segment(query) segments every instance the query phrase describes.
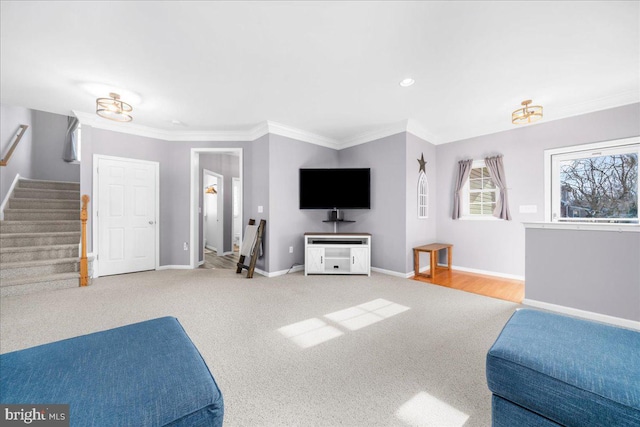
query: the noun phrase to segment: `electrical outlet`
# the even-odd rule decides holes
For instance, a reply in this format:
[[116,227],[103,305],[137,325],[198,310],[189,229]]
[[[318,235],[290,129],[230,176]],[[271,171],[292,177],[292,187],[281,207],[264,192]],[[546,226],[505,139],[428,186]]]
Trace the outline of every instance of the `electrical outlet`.
[[289,249],[289,253],[293,253],[293,246],[290,246]]
[[184,242],[183,245],[183,247],[184,251],[190,250],[189,249],[189,244],[188,242]]
[[263,206],[258,206],[258,213],[263,213]]

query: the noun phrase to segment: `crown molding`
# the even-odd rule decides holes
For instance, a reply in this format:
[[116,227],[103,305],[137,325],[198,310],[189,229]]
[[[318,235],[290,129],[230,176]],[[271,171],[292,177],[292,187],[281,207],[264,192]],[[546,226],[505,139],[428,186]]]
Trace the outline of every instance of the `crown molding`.
[[163,140],[168,141],[192,141],[196,142],[219,141],[223,142],[230,141],[253,141],[268,133],[268,127],[265,122],[257,125],[247,130],[237,131],[196,131],[166,130],[149,127],[132,123],[121,123],[101,118],[95,114],[77,111],[73,110],[73,114],[79,119],[81,124],[89,125],[95,128]]
[[555,120],[565,118],[586,114],[593,112],[609,109],[640,102],[640,91],[627,91],[579,103],[572,104],[555,108],[549,108],[545,109],[545,115],[548,111],[551,120]]
[[[200,142],[253,141],[267,134],[273,134],[333,149],[339,150],[370,142],[404,132],[410,133],[434,145],[438,145],[500,132],[517,128],[508,121],[499,123],[487,123],[473,130],[462,128],[445,134],[435,135],[424,128],[412,119],[403,120],[391,125],[374,129],[340,140],[334,139],[279,123],[267,120],[245,130],[227,131],[208,131],[164,130],[131,123],[121,123],[110,121],[93,114],[74,110],[73,112],[82,123],[96,128],[169,141],[185,142],[190,141]],[[545,119],[527,126],[534,126],[551,121],[627,105],[640,102],[640,94],[635,91],[626,91],[618,94],[556,108],[545,107]]]
[[269,133],[278,135],[326,147],[336,149],[342,148],[342,144],[338,141],[333,139],[285,125],[271,121],[267,121],[267,128]]

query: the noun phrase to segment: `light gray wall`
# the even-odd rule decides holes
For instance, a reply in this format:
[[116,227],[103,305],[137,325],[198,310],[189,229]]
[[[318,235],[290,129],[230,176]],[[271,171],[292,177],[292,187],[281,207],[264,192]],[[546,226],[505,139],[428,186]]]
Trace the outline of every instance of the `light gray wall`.
[[15,139],[19,125],[24,124],[29,126],[6,166],[0,167],[0,201],[4,200],[13,181],[18,174],[24,178],[33,178],[33,164],[32,160],[33,142],[33,111],[29,109],[0,104],[0,157],[5,158],[8,152]]
[[[412,134],[406,133],[406,140],[406,234],[405,263],[404,273],[412,272],[414,268],[413,261],[413,247],[437,242],[435,205],[437,198],[436,194],[438,188],[436,174],[437,167],[436,146]],[[419,164],[418,160],[423,153],[426,163],[425,167],[429,192],[428,218],[419,220],[417,209],[418,202],[417,197]],[[419,266],[424,267],[428,265],[428,258],[423,252]],[[443,252],[442,256],[447,256]]]
[[[524,277],[525,273],[525,232],[522,222],[543,221],[544,201],[544,150],[554,148],[616,139],[640,135],[640,103],[559,120],[545,122],[498,133],[436,146],[438,191],[436,207],[437,235],[439,241],[454,244],[453,261],[454,266]],[[512,221],[451,220],[454,185],[458,161],[464,159],[478,159],[497,154],[503,154]],[[537,214],[519,213],[519,205],[537,205]]]
[[[270,255],[269,272],[287,270],[296,264],[300,265],[304,264],[304,240],[303,236],[305,232],[333,231],[333,225],[321,221],[327,218],[328,210],[299,210],[299,168],[329,168],[337,166],[338,152],[333,149],[302,142],[274,134],[269,134],[269,187],[270,213],[267,227],[270,236],[268,250]],[[288,252],[292,245],[293,253]]]
[[[244,170],[250,169],[252,174],[251,178],[246,180],[250,184],[253,194],[251,201],[245,204],[243,224],[248,224],[249,219],[254,219],[257,225],[263,218],[267,221],[263,236],[263,257],[258,258],[256,264],[257,268],[264,271],[269,272],[269,263],[270,253],[269,246],[271,233],[270,228],[270,205],[269,190],[270,186],[269,175],[269,152],[270,142],[268,134],[257,139],[251,143],[252,159],[247,164],[251,166]],[[262,206],[263,212],[258,212],[258,206]]]
[[223,181],[224,213],[223,215],[224,241],[222,250],[226,252],[232,251],[233,237],[232,227],[233,223],[232,184],[234,177],[239,177],[239,157],[227,154],[201,153],[199,157],[199,205],[200,209],[199,214],[199,260],[203,261],[203,243],[202,239],[203,217],[203,205],[204,189],[202,188],[203,176],[203,169],[223,175]]
[[371,266],[394,272],[406,272],[407,226],[406,222],[407,214],[407,170],[406,133],[404,132],[345,149],[339,151],[339,167],[371,168],[371,210],[345,210],[345,219],[356,220],[352,225],[341,225],[338,231],[353,232],[367,232],[372,234],[371,243]]
[[631,232],[541,229],[529,228],[526,231],[526,279],[525,298],[529,299],[599,313],[640,322],[640,233]]
[[33,178],[38,179],[71,182],[80,182],[80,165],[77,163],[68,163],[63,160],[65,145],[66,132],[68,124],[68,116],[34,110],[33,147]]
[[[160,265],[190,265],[189,252],[183,249],[183,243],[198,244],[190,241],[190,222],[191,148],[243,148],[244,158],[251,160],[250,143],[240,142],[194,142],[166,141],[83,126],[83,139],[81,173],[81,193],[90,195],[93,201],[93,155],[96,154],[159,162],[160,196],[159,229]],[[252,191],[242,191],[245,205],[249,204]],[[243,179],[251,181],[251,171],[245,167]],[[91,238],[91,218],[88,222],[88,234]],[[90,250],[94,251],[92,243],[88,243]]]

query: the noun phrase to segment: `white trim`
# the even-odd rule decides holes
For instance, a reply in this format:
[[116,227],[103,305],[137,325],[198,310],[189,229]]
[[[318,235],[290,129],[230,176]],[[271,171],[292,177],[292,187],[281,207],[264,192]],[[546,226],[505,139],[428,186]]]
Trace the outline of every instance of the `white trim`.
[[[199,261],[199,245],[194,243],[199,241],[199,214],[196,208],[199,198],[199,153],[238,153],[239,169],[239,177],[242,188],[241,194],[245,194],[244,188],[243,165],[243,148],[234,147],[232,148],[191,148],[190,153],[190,173],[191,177],[190,182],[190,239],[189,250],[190,268],[197,268]],[[243,218],[244,204],[244,199],[239,207],[239,211],[240,218]],[[242,229],[241,231],[241,240],[242,238]]]
[[289,269],[272,272],[268,273],[263,271],[256,268],[254,271],[266,277],[270,278],[285,275],[289,273],[292,273],[305,270],[304,269],[304,265],[298,265],[294,266]]
[[640,322],[598,313],[573,308],[524,298],[521,304],[565,314],[587,319],[606,323],[631,329],[640,330]]
[[403,273],[384,269],[375,267],[371,267],[370,269],[371,271],[380,273],[396,277],[407,278],[409,278],[413,276],[413,272],[409,273]]
[[602,223],[574,222],[523,222],[524,228],[541,229],[553,229],[572,230],[595,231],[622,232],[640,232],[640,224],[606,224]]
[[341,143],[337,140],[288,126],[270,121],[266,121],[269,133],[278,135],[326,147],[336,149],[343,148]]
[[164,265],[156,268],[157,271],[163,270],[176,269],[185,270],[189,270],[194,269],[189,265]]
[[604,149],[620,146],[632,145],[640,143],[640,137],[634,137],[590,143],[544,150],[544,217],[545,221],[552,221],[552,205],[551,201],[552,193],[552,156],[568,153]]
[[[93,252],[99,255],[99,237],[98,210],[99,206],[98,177],[98,164],[101,159],[107,160],[124,161],[139,163],[145,163],[154,166],[156,191],[155,200],[155,216],[155,269],[159,269],[159,261],[160,241],[159,237],[160,221],[160,187],[159,172],[160,164],[159,162],[121,157],[98,154],[93,154],[92,191],[93,200],[91,201],[92,211],[92,248]],[[93,278],[100,277],[99,272],[99,258],[97,255],[93,263]]]
[[458,266],[452,266],[452,269],[460,271],[485,275],[509,279],[524,281],[525,277],[523,276],[505,273],[476,269]]
[[4,211],[13,192],[20,178],[21,178],[19,174],[16,174],[13,181],[6,194],[0,206],[0,220],[4,220]]

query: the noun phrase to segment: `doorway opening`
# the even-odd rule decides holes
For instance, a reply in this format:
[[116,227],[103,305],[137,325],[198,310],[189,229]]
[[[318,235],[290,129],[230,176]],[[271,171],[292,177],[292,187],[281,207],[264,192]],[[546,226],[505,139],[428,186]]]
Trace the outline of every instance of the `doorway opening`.
[[[195,268],[202,266],[209,268],[236,268],[233,259],[235,245],[239,247],[242,237],[242,230],[235,226],[236,221],[241,225],[243,216],[242,185],[242,173],[243,167],[242,148],[191,148],[191,174],[190,267]],[[218,259],[222,264],[216,265]]]

